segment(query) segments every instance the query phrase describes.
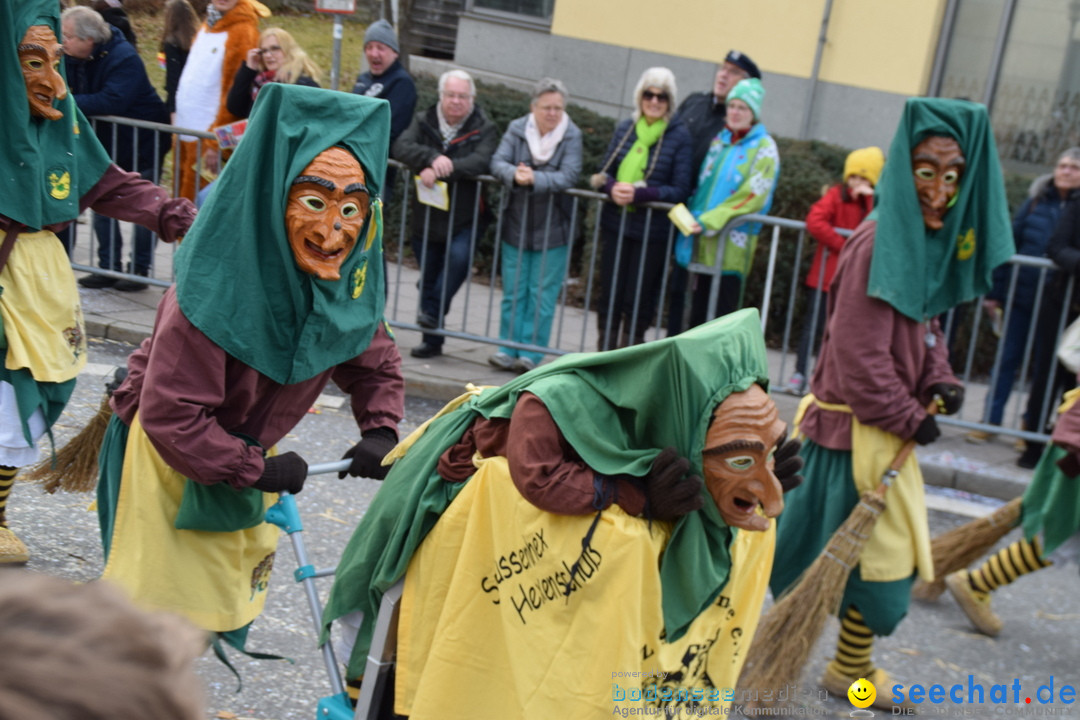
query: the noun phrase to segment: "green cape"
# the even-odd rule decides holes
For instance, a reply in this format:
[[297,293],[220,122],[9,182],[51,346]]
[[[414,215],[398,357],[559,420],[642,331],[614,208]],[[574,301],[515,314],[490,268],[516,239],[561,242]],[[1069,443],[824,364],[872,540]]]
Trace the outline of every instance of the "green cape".
[[71,221],[79,215],[79,199],[96,184],[111,162],[86,119],[78,109],[71,94],[54,105],[65,114],[57,121],[31,117],[26,95],[26,85],[20,69],[18,46],[27,29],[34,25],[43,25],[52,29],[59,41],[61,34],[59,16],[60,6],[56,0],[8,0],[0,4],[0,54],[0,85],[7,100],[0,108],[0,126],[3,130],[3,140],[0,144],[0,214],[35,230],[49,224]]
[[[262,87],[243,138],[177,252],[177,297],[181,310],[190,322],[229,354],[282,385],[302,382],[365,351],[383,314],[385,303],[380,192],[387,162],[390,113],[387,101],[292,84],[270,83]],[[291,182],[322,151],[336,145],[346,148],[361,162],[372,197],[371,212],[350,255],[344,260],[339,281],[322,280],[297,268],[286,234],[285,211]]]
[[[876,191],[878,203],[870,218],[878,220],[868,286],[868,295],[887,302],[904,315],[919,322],[990,291],[992,270],[1012,256],[1014,248],[1003,181],[991,124],[985,107],[969,101],[932,98],[909,98],[906,104]],[[944,135],[957,139],[967,163],[954,204],[945,215],[943,228],[932,232],[925,227],[913,181],[911,150],[930,135]]]
[[[690,461],[694,473],[702,474],[702,453],[713,410],[724,398],[755,383],[767,388],[768,366],[758,312],[747,308],[676,336],[611,352],[567,355],[497,388],[488,389],[456,410],[437,419],[394,466],[342,555],[324,615],[324,639],[331,620],[359,609],[365,616],[350,664],[350,676],[362,671],[382,593],[403,576],[414,551],[465,483],[447,483],[436,474],[437,461],[444,450],[457,442],[476,417],[509,417],[521,392],[527,390],[542,399],[566,438],[589,466],[605,476],[623,473],[644,477],[659,451],[671,445]],[[694,618],[713,601],[727,580],[730,564],[729,546],[735,532],[726,525],[706,490],[704,508],[683,517],[674,528],[660,565],[665,629],[669,641],[682,636]]]

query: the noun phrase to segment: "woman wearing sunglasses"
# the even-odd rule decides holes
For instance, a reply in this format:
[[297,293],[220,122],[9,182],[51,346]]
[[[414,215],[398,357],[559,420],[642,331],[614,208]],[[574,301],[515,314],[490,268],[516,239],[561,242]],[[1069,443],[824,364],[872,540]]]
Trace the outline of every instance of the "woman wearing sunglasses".
[[632,117],[619,123],[605,155],[603,167],[591,180],[593,188],[608,195],[613,203],[605,203],[601,212],[601,298],[597,306],[600,351],[644,342],[645,330],[655,322],[658,297],[665,271],[670,223],[664,211],[646,208],[642,204],[652,202],[680,203],[689,196],[692,179],[692,140],[682,121],[672,117],[677,100],[675,77],[668,68],[647,68],[635,87],[635,108]]
[[286,30],[279,28],[268,28],[260,34],[259,47],[249,50],[244,63],[238,69],[227,97],[227,109],[241,119],[249,117],[255,98],[261,87],[270,81],[320,87],[321,70]]

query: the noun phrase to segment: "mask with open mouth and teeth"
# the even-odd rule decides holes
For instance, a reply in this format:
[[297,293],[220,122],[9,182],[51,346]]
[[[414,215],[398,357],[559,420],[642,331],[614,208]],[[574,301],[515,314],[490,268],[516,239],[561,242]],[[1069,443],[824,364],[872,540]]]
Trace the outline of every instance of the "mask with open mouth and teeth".
[[359,162],[351,153],[341,147],[332,147],[320,153],[292,182],[285,214],[286,230],[297,266],[305,272],[326,280],[340,280],[340,269],[355,245],[367,216],[370,204],[369,192],[365,184],[365,174]]
[[[706,486],[723,519],[729,526],[754,531],[765,531],[769,525],[769,519],[778,516],[783,509],[783,490],[773,471],[774,463],[773,454],[786,426],[779,418],[775,404],[760,386],[755,384],[745,391],[731,394],[715,410],[706,437],[703,464]],[[763,515],[756,512],[760,506]]]

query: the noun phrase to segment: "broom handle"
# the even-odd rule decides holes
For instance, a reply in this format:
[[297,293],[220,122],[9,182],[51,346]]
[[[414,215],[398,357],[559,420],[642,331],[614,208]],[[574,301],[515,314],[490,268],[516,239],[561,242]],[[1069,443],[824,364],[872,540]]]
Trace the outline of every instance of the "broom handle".
[[[884,498],[885,494],[892,482],[899,473],[900,468],[904,465],[908,457],[914,449],[917,443],[914,438],[910,438],[904,444],[898,452],[884,474],[881,482],[875,490],[875,494],[880,498]],[[936,415],[939,410],[939,406],[938,399],[935,397],[928,405],[925,409],[928,415]]]

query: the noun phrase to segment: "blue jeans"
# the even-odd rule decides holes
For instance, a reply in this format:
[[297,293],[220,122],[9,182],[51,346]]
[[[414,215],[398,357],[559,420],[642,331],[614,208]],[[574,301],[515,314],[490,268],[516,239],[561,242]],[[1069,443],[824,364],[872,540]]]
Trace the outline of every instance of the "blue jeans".
[[[98,252],[99,268],[123,271],[123,253],[122,248],[123,240],[118,221],[105,215],[94,214],[92,226],[98,242]],[[148,273],[152,263],[155,243],[153,232],[135,223],[133,232],[134,248],[134,258],[132,270]]]
[[[471,268],[470,248],[473,231],[473,227],[465,227],[452,236],[448,245],[443,238],[429,238],[425,245],[422,237],[412,237],[411,244],[415,255],[421,266],[420,310],[435,319],[438,326],[442,326],[445,315],[449,310],[452,299],[469,275]],[[423,342],[434,347],[442,347],[445,337],[435,334],[423,333]],[[476,235],[478,243],[483,234],[485,224],[482,220],[478,225]]]
[[[110,217],[95,213],[92,224],[98,244],[98,252],[99,268],[124,271],[122,249],[123,240],[118,221]],[[137,271],[143,274],[148,274],[152,264],[156,238],[150,230],[138,224],[134,224],[133,240],[134,244],[134,256],[131,271]],[[138,172],[143,179],[156,183],[157,177],[154,167]]]
[[[988,424],[1001,425],[1005,407],[1013,386],[1016,373],[1021,364],[1029,332],[1034,332],[1035,328],[1033,323],[1032,308],[1018,306],[1014,304],[1010,312],[1008,323],[1001,341],[1003,345],[996,380],[984,410],[985,420]],[[1033,343],[1032,360],[1036,360],[1039,354],[1036,350],[1038,345],[1037,341]],[[1029,369],[1033,370],[1034,366],[1029,364]]]
[[[795,371],[805,377],[807,373],[807,367],[808,361],[812,354],[816,354],[822,336],[824,332],[826,321],[828,295],[815,288],[810,288],[807,300],[807,309],[801,330],[795,367]],[[813,325],[814,302],[818,302],[818,308],[816,324],[814,328],[813,349],[811,347],[811,325]]]
[[[520,249],[504,242],[501,247],[502,251],[501,268],[503,287],[500,322],[500,339],[546,346],[549,341],[555,309],[565,272],[569,247],[564,246],[538,251]],[[499,350],[508,356],[527,358],[538,365],[544,357],[542,353],[503,347]]]

